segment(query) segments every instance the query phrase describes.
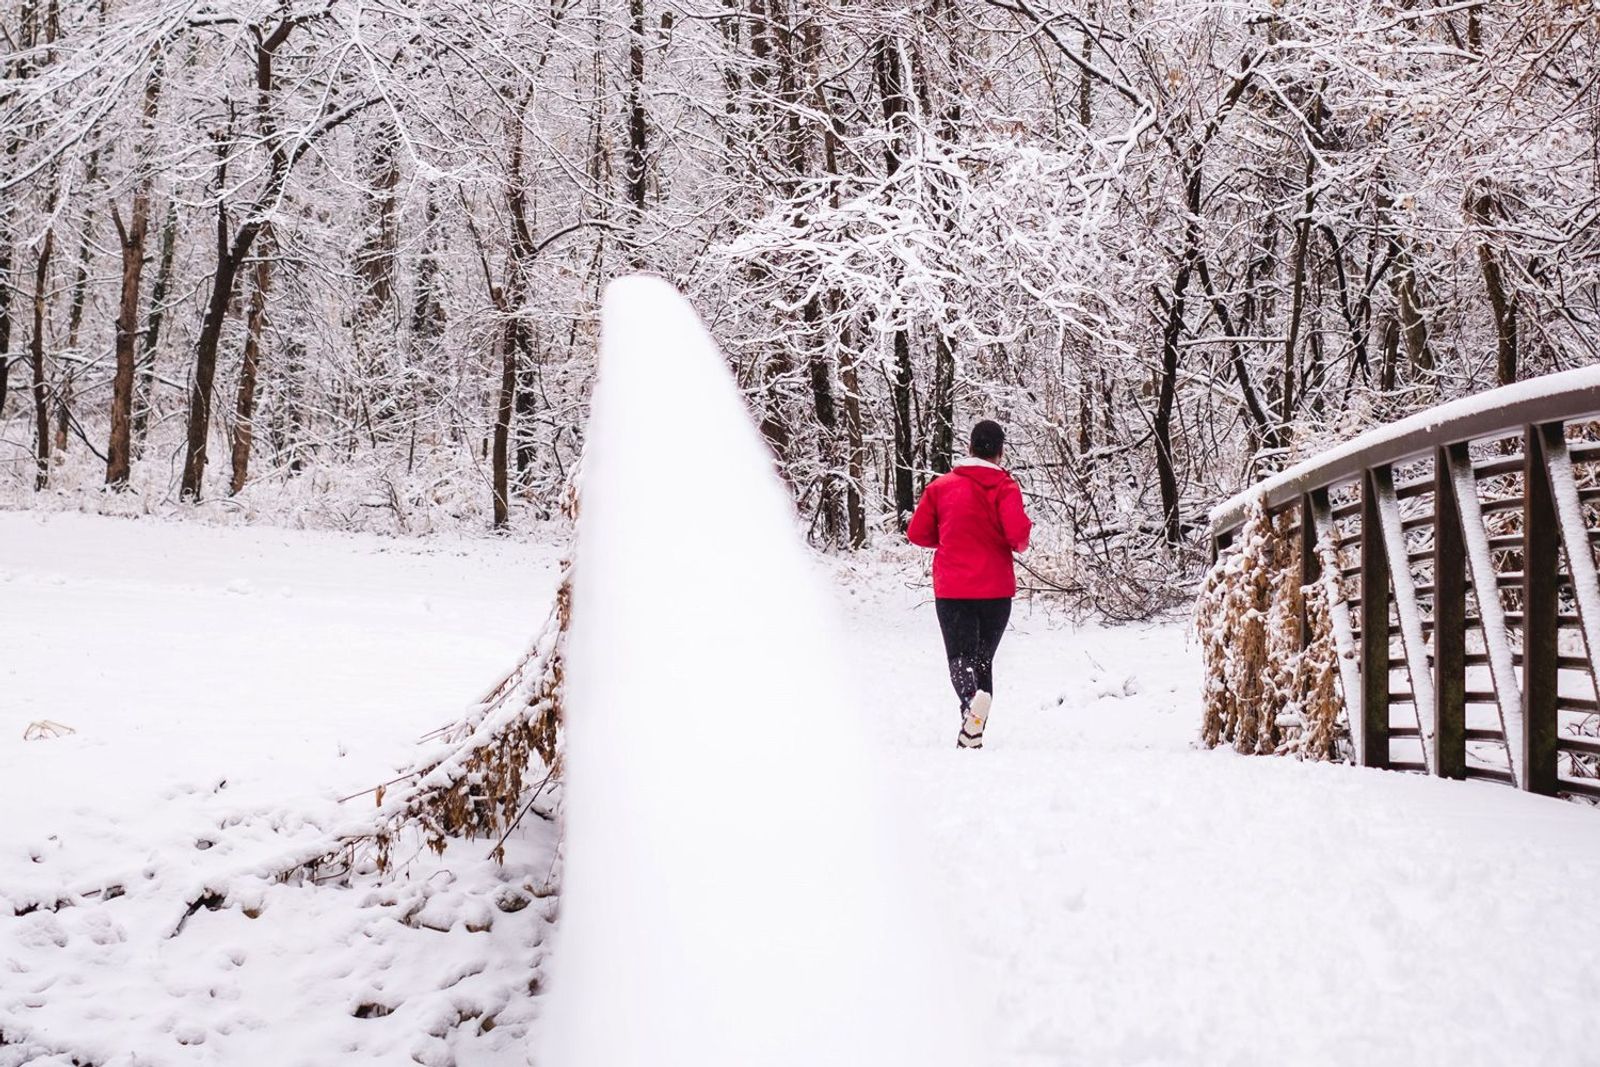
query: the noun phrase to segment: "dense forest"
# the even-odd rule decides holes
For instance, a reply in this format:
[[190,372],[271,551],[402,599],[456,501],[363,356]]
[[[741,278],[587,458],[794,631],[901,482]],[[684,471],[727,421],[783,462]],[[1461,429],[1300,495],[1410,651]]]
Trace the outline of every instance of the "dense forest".
[[[948,468],[974,418],[1000,418],[1058,579],[1131,611],[1199,556],[1207,506],[1286,458],[1437,400],[1593,360],[1600,337],[1600,16],[1590,0],[920,0],[907,6],[868,0],[0,0],[0,499],[23,506],[43,493],[106,509],[233,506],[332,525],[515,527],[556,513],[581,448],[601,289],[614,275],[662,273],[689,295],[723,347],[817,544],[859,548],[896,530],[929,476]],[[660,441],[662,464],[693,462]]]

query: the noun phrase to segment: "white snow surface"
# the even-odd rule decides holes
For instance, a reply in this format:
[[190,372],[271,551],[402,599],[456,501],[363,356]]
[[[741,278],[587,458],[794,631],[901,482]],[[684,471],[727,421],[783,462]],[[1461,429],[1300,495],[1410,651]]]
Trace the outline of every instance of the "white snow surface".
[[[638,276],[612,282],[604,302],[600,363],[584,457],[567,665],[566,826],[563,918],[554,955],[547,1058],[554,1067],[805,1067],[935,1067],[975,1062],[956,988],[958,971],[940,951],[944,939],[897,844],[877,763],[868,752],[859,693],[848,687],[822,576],[800,540],[795,511],[721,356],[686,301],[661,280]],[[678,458],[669,471],[660,464],[664,448]]]
[[[521,1063],[536,999],[527,997],[556,901],[538,898],[551,871],[553,826],[530,817],[502,869],[487,861],[488,843],[465,843],[442,858],[401,856],[394,876],[345,888],[277,883],[282,857],[321,842],[373,800],[336,801],[391,777],[417,757],[417,737],[456,718],[529,643],[554,593],[557,549],[484,540],[423,542],[56,514],[0,513],[0,829],[0,1065],[67,1064],[72,1054],[95,1064]],[[73,734],[24,741],[29,723],[60,722]],[[184,915],[207,892],[224,897],[221,908]],[[91,895],[111,885],[122,890],[113,900]]]
[[[486,933],[466,929],[488,899],[544,880],[551,860],[548,823],[520,830],[505,872],[483,864],[481,842],[384,886],[346,889],[274,884],[241,872],[316,833],[340,794],[369,786],[409,760],[415,736],[449,719],[516,658],[544,617],[562,544],[428,543],[96,518],[0,513],[0,984],[0,1065],[132,1064],[524,1064],[552,1018],[575,928],[545,941],[554,899],[494,917]],[[1592,1007],[1600,991],[1600,812],[1495,785],[1197,750],[1199,662],[1184,625],[1081,627],[1020,601],[997,662],[997,698],[981,752],[956,750],[957,720],[920,552],[885,548],[815,565],[813,619],[837,664],[787,659],[747,706],[754,716],[817,673],[837,676],[840,692],[792,742],[803,794],[828,813],[834,759],[813,757],[814,740],[849,731],[847,705],[864,719],[863,766],[890,801],[871,805],[914,859],[898,867],[905,908],[932,914],[954,961],[953,993],[982,1040],[975,1066],[1593,1063]],[[688,827],[755,824],[748,812],[677,808],[623,786],[641,806],[615,833],[664,832],[660,843],[698,861],[715,849],[760,860],[814,838],[775,825],[759,840],[695,842]],[[717,942],[763,903],[734,904],[726,924],[670,884],[612,886],[655,914],[717,925],[681,945],[684,976],[738,948]],[[619,979],[593,1007],[627,1029],[677,997],[671,986],[639,993]],[[13,916],[15,903],[80,892],[114,877],[130,879],[126,896]],[[657,634],[662,645],[744,677],[733,653],[705,654],[681,619]],[[217,878],[236,898],[169,937],[194,889]],[[658,687],[655,705],[695,740],[697,700]],[[690,759],[677,737],[631,770],[654,782]],[[862,947],[828,938],[836,980],[848,986]],[[23,742],[24,726],[45,717],[77,728],[71,736]],[[578,923],[582,879],[568,869],[559,924]],[[790,579],[729,582],[752,602]],[[703,791],[701,806],[738,809],[759,793],[727,796]],[[552,993],[528,996],[529,973],[544,964]],[[753,755],[786,782],[798,775],[771,752]],[[354,1018],[363,1002],[395,1009],[386,1017]],[[493,1031],[473,1024],[502,1003]],[[758,932],[781,945],[790,928]]]
[[922,589],[886,588],[864,564],[841,584],[852,605],[846,639],[892,776],[930,834],[966,964],[962,985],[970,1009],[987,1026],[987,1063],[1000,1067],[1058,1067],[1069,1064],[1586,1064],[1594,1061],[1588,1005],[1600,992],[1600,922],[1591,904],[1600,889],[1600,811],[1491,784],[1197,749],[1199,654],[1182,626],[1077,627],[1019,602],[997,660],[996,699],[980,754],[955,750],[956,706],[943,675],[936,619]]

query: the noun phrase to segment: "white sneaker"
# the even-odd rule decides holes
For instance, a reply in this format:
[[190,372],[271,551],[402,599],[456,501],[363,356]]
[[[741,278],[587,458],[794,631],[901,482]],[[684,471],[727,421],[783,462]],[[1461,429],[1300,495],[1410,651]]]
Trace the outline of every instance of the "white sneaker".
[[974,695],[964,719],[962,729],[958,739],[958,748],[981,748],[983,744],[983,735],[992,701],[991,693],[980,691]]

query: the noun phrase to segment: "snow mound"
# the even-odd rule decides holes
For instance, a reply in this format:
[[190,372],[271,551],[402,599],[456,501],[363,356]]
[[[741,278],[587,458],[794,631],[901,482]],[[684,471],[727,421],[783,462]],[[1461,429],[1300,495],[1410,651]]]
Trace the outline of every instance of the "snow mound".
[[718,351],[688,304],[664,281],[632,276],[612,283],[604,303],[600,368],[585,452],[568,663],[565,875],[542,1063],[571,1067],[653,1065],[932,1065],[976,1062],[946,995],[957,984],[931,946],[937,939],[889,834],[854,694],[845,686],[822,576],[801,546],[794,510]]

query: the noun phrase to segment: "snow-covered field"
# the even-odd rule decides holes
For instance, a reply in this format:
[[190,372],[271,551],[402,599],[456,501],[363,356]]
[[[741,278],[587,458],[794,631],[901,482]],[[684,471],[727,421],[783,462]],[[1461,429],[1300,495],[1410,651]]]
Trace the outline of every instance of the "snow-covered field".
[[[449,1063],[520,1062],[528,987],[553,901],[484,914],[490,899],[529,904],[549,875],[552,833],[537,819],[502,871],[485,862],[481,842],[440,863],[405,864],[388,889],[277,885],[280,857],[326,836],[350,811],[336,800],[384,781],[413,759],[417,737],[456,718],[527,646],[549,607],[558,549],[490,541],[418,543],[362,537],[58,514],[0,514],[0,927],[0,1065],[28,1063],[55,1049],[101,1064]],[[71,735],[24,741],[30,722],[63,723]],[[227,906],[185,914],[207,894],[226,894]]]
[[[533,996],[554,900],[539,897],[549,873],[553,829],[532,819],[499,872],[473,847],[403,869],[387,888],[278,885],[265,876],[274,858],[326,831],[341,796],[376,784],[409,760],[416,737],[453,717],[516,658],[543,620],[562,546],[493,541],[425,542],[87,517],[0,512],[0,1035],[0,1064],[166,1064],[525,1063],[544,996]],[[1074,1064],[1593,1063],[1592,1009],[1600,988],[1600,812],[1503,788],[1196,750],[1198,657],[1182,625],[1078,629],[1046,609],[1019,604],[997,665],[997,701],[982,751],[955,750],[956,720],[931,607],[908,553],[826,562],[841,609],[845,671],[861,690],[876,771],[896,798],[900,833],[932,863],[926,893],[959,957],[959,999],[987,1040],[984,1067]],[[73,727],[72,735],[23,740],[26,726],[43,719]],[[223,886],[230,898],[218,911],[187,906]],[[489,904],[507,894],[528,905],[512,912]]]

